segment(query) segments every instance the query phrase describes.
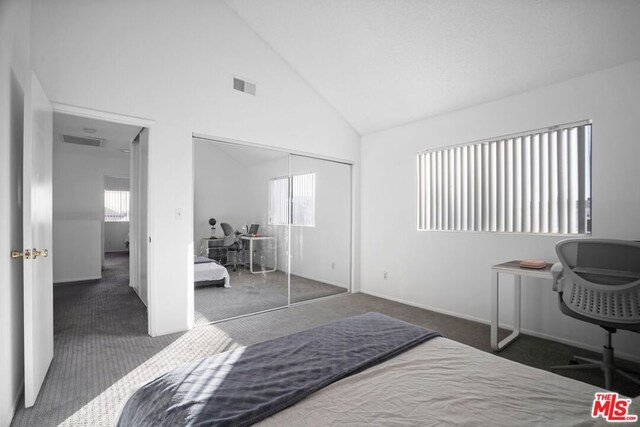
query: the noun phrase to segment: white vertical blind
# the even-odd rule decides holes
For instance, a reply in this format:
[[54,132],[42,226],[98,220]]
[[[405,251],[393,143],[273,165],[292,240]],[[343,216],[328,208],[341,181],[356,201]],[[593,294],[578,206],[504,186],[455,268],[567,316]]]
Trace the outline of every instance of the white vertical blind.
[[295,175],[291,177],[292,189],[292,211],[291,224],[303,226],[315,226],[315,174],[311,174]]
[[289,209],[289,177],[280,177],[278,178],[274,178],[269,181],[269,224],[274,225],[288,225],[290,216]]
[[104,190],[104,218],[105,222],[129,222],[129,191],[122,191]]
[[289,177],[285,177],[271,178],[269,186],[269,224],[276,225],[284,225],[315,226],[315,174],[311,173],[309,174],[296,175]]
[[479,231],[517,232],[549,234],[589,234],[591,230],[591,123],[582,122],[479,142],[418,153],[418,230]]

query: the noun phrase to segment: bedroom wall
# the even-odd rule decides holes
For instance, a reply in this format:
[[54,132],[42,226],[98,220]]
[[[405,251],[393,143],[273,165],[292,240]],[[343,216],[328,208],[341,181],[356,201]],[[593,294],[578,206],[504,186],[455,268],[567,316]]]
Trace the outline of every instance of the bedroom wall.
[[[93,279],[101,277],[103,246],[103,222],[105,176],[129,177],[129,158],[127,154],[113,153],[102,149],[64,144],[58,140],[54,140],[53,159],[53,246],[55,253],[53,260],[53,275],[54,283],[59,283]],[[105,224],[105,242],[107,238],[108,224]],[[112,236],[109,230],[109,239],[116,239]]]
[[8,255],[12,249],[22,249],[22,204],[21,199],[24,96],[30,85],[30,1],[2,0],[0,4],[0,95],[0,167],[0,251],[3,255],[0,259],[0,328],[0,401],[0,427],[8,427],[19,402],[24,383],[23,334],[23,266],[21,261],[11,260]]
[[[450,232],[418,232],[416,228],[416,153],[427,148],[461,143],[585,119],[593,119],[593,237],[640,240],[640,188],[637,184],[640,156],[637,127],[640,110],[640,61],[628,64],[475,107],[417,122],[364,137],[362,145],[362,286],[363,292],[485,322],[490,321],[490,265],[513,259],[540,258],[550,261],[557,260],[553,246],[564,237],[535,235]],[[550,281],[523,279],[522,327],[534,334],[600,350],[605,336],[599,327],[575,320],[561,314]],[[613,339],[617,352],[639,359],[640,335],[622,331]],[[510,315],[512,296],[507,292],[503,297],[502,313]],[[390,273],[387,281],[383,279],[383,271]]]
[[219,148],[215,143],[198,140],[194,140],[194,251],[199,254],[201,239],[211,235],[211,229],[208,220],[213,217],[217,220],[216,229],[216,236],[220,237],[224,236],[220,223],[226,222],[237,228],[253,221],[250,211],[251,201],[249,195],[249,187],[252,183],[246,165],[240,163]]
[[[151,335],[158,335],[186,329],[193,325],[193,248],[192,133],[201,133],[358,161],[360,143],[358,134],[222,1],[157,2],[152,0],[101,2],[36,0],[33,5],[33,64],[51,101],[154,120],[150,133],[150,232],[151,242],[150,303]],[[235,74],[257,83],[256,97],[232,90],[232,78]]]

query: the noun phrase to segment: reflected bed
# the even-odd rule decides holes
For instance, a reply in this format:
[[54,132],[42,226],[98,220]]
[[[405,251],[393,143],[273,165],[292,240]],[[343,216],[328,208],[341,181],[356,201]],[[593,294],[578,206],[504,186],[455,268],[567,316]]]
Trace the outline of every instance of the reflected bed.
[[230,277],[226,268],[215,261],[205,257],[197,256],[194,260],[194,283],[195,287],[212,286],[223,286],[226,288],[230,288]]

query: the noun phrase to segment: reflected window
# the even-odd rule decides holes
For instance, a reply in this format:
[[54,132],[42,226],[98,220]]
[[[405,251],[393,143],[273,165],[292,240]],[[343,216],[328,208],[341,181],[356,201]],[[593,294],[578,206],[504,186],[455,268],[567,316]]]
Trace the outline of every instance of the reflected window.
[[274,225],[278,225],[315,226],[315,173],[295,175],[289,177],[282,177],[272,178],[269,183],[269,224]]

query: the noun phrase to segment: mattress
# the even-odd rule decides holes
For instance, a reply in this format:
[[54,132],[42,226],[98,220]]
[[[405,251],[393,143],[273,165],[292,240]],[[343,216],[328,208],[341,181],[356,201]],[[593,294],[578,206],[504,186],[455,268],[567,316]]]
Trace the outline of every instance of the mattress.
[[212,260],[202,257],[197,257],[194,266],[194,282],[209,282],[224,281],[224,288],[230,288],[230,277],[226,268]]
[[290,425],[303,426],[336,425],[379,426],[402,425],[438,426],[442,425],[493,426],[548,426],[552,425],[575,426],[593,425],[595,421],[590,415],[594,394],[603,391],[596,387],[541,370],[510,361],[445,338],[436,338],[363,372],[343,379],[320,390],[298,403],[256,424],[262,426],[277,426]]

